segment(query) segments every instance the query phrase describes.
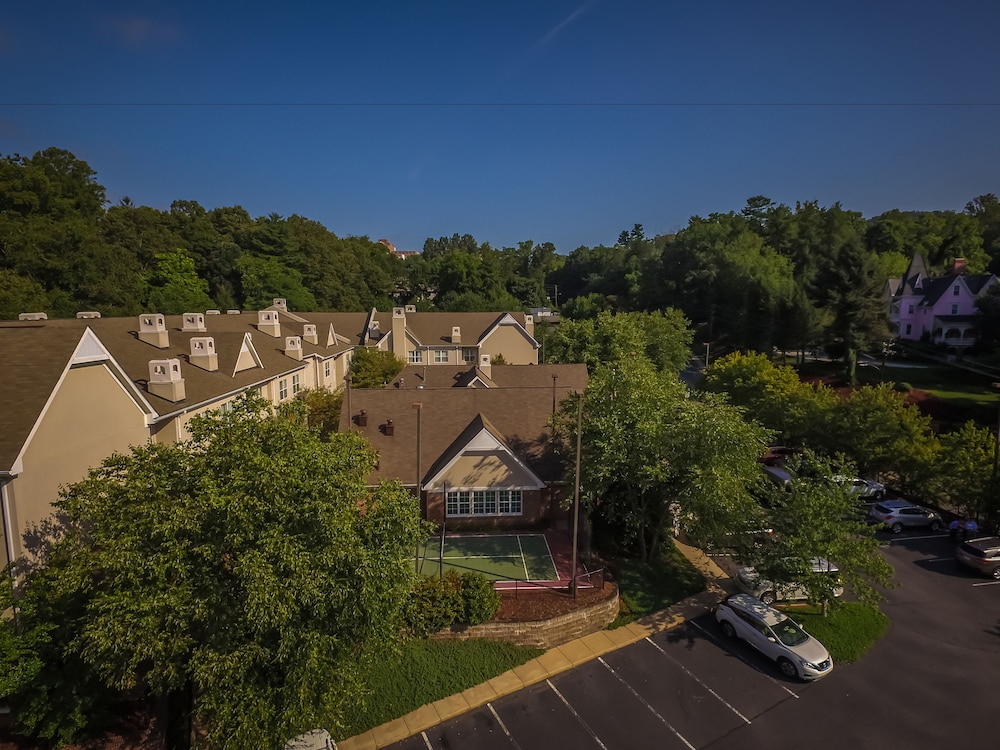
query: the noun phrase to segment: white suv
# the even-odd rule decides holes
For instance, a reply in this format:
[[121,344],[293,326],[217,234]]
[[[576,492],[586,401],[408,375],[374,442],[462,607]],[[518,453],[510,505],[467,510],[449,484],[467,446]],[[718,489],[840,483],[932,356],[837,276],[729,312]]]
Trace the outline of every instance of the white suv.
[[815,680],[827,675],[833,670],[833,661],[825,647],[784,614],[766,605],[759,600],[744,593],[729,595],[717,607],[715,616],[724,635],[729,638],[740,637],[767,657],[775,661],[785,677],[798,677],[804,680]]

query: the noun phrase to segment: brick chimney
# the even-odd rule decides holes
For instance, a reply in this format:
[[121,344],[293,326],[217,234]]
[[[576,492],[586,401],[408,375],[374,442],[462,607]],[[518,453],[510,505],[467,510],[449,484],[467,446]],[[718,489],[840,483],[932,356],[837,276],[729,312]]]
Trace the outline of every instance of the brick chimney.
[[967,263],[965,258],[955,258],[953,266],[953,274],[962,274],[966,273],[967,269]]
[[164,316],[159,313],[151,313],[139,315],[139,329],[138,336],[139,340],[159,348],[167,348],[169,345],[169,337],[166,329]]
[[169,359],[165,360],[153,360],[149,362],[149,379],[147,385],[147,389],[149,393],[172,402],[177,402],[185,399],[185,383],[180,371],[180,361],[176,359]]

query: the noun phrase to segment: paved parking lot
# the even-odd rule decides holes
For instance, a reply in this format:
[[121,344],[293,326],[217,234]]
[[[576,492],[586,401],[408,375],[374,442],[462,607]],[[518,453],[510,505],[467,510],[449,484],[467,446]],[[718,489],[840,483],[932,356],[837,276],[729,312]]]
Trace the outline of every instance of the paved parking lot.
[[884,610],[893,621],[888,634],[860,664],[836,666],[832,675],[812,684],[787,681],[774,666],[744,644],[724,641],[709,613],[496,701],[392,746],[401,750],[476,748],[513,748],[547,750],[562,748],[674,748],[728,750],[751,748],[785,749],[900,748],[1000,747],[1000,713],[992,711],[1000,665],[1000,584],[957,568],[947,536],[916,533],[886,538],[885,555],[895,569],[898,586],[886,592]]

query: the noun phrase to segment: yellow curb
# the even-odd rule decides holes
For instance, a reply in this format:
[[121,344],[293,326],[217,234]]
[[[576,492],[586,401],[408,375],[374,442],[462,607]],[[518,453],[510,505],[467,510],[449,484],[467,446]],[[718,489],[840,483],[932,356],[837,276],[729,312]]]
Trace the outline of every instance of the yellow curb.
[[[643,639],[647,635],[643,629],[638,628],[634,629],[629,626],[618,628],[613,630],[605,631],[606,635],[614,644],[614,648],[620,648],[634,643]],[[635,632],[639,630],[642,632]]]
[[556,674],[569,669],[574,665],[557,649],[549,651],[537,658],[537,662],[551,674]]
[[[468,691],[441,699],[432,704],[435,710],[441,718],[444,721],[464,713],[471,708],[483,704],[479,703],[473,704],[465,698]],[[477,688],[471,688],[468,690],[474,690]]]
[[405,739],[410,736],[409,731],[404,720],[400,718],[391,721],[374,728],[371,731],[377,747],[383,747]]
[[599,631],[581,638],[582,642],[596,655],[603,655],[613,650],[617,647],[614,642],[608,635],[606,631]]
[[436,709],[433,705],[425,705],[420,708],[405,715],[403,719],[407,727],[409,734],[412,735],[441,723],[441,718]]
[[522,682],[522,684],[526,686],[534,684],[544,679],[548,676],[548,672],[539,662],[536,658],[514,668],[513,671]]
[[337,742],[337,746],[338,750],[377,750],[378,746],[373,735],[371,729],[359,735]]
[[595,654],[583,643],[582,638],[559,646],[556,649],[569,660],[571,664],[575,666],[595,658]]
[[496,691],[498,695],[508,695],[521,689],[523,684],[517,675],[513,671],[509,671],[487,681]]
[[468,704],[470,708],[474,708],[484,705],[488,702],[495,699],[499,696],[497,692],[492,685],[487,682],[467,689],[460,694]]

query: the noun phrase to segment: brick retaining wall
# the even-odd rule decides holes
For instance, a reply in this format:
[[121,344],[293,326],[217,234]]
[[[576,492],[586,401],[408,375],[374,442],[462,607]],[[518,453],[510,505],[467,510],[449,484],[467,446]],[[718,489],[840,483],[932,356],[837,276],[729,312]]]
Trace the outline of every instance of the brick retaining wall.
[[490,622],[472,626],[453,626],[432,636],[436,639],[466,639],[481,638],[511,642],[519,645],[547,649],[555,647],[605,628],[617,617],[619,610],[618,590],[616,584],[608,582],[609,595],[606,599],[572,612],[544,620],[524,622]]

